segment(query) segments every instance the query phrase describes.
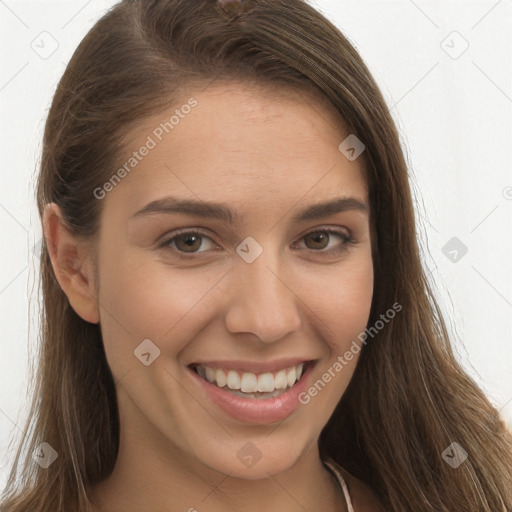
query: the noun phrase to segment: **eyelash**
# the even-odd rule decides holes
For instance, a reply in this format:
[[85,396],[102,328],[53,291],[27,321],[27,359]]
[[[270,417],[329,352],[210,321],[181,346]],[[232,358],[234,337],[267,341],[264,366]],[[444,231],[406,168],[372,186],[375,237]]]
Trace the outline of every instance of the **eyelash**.
[[[185,260],[192,260],[201,257],[196,255],[209,251],[200,251],[187,255],[177,249],[170,247],[170,243],[180,236],[185,234],[203,237],[212,240],[210,236],[200,230],[194,229],[183,229],[172,233],[172,237],[167,237],[158,244],[158,248],[171,250],[177,254],[178,258]],[[324,255],[329,255],[340,254],[346,250],[349,244],[353,245],[357,243],[353,238],[342,231],[331,228],[321,228],[308,232],[299,239],[301,240],[312,234],[322,233],[320,234],[338,235],[342,240],[342,244],[336,248],[325,250],[318,250],[310,249],[310,251]]]

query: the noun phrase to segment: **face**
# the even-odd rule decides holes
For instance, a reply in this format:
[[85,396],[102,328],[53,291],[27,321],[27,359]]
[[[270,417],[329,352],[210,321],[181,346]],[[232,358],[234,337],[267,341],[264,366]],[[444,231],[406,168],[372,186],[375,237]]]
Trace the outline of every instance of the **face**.
[[[299,459],[316,448],[318,438],[351,379],[359,355],[354,349],[350,360],[343,357],[366,326],[371,306],[373,280],[368,199],[361,158],[350,162],[337,148],[347,136],[338,120],[320,101],[301,92],[278,96],[272,91],[231,83],[192,92],[179,105],[148,120],[131,135],[126,154],[129,170],[101,190],[102,214],[97,248],[99,317],[107,358],[116,382],[121,425],[148,449],[149,445],[162,457],[179,455],[183,461],[247,479],[260,478],[291,468]],[[161,128],[175,114],[171,127]]]

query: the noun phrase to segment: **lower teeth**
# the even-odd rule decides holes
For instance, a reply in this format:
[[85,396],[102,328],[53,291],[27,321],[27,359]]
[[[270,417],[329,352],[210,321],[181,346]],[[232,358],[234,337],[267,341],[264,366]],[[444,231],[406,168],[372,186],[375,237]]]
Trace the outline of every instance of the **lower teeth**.
[[[241,397],[246,398],[264,399],[273,398],[279,396],[289,390],[292,386],[288,386],[284,389],[279,389],[272,392],[253,392],[249,393],[243,392],[239,390],[230,389],[227,385],[223,387],[218,388]],[[202,378],[208,382],[204,373],[196,368],[195,370],[199,375]]]
[[238,390],[233,390],[226,386],[222,388],[222,390],[230,392],[236,395],[245,398],[266,399],[276,397],[282,394],[290,389],[290,388],[276,390],[272,392],[258,392],[248,393],[242,392]]

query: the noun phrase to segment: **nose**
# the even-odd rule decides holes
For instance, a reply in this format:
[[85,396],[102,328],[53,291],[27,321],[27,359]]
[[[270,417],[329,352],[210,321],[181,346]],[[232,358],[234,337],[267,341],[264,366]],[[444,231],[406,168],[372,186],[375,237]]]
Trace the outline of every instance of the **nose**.
[[231,284],[233,291],[226,317],[226,327],[230,333],[252,333],[262,342],[271,343],[279,340],[299,329],[302,323],[299,307],[300,301],[294,286],[277,270],[279,266],[274,258],[266,257],[265,252],[251,264],[244,261],[238,261],[234,271],[235,275]]

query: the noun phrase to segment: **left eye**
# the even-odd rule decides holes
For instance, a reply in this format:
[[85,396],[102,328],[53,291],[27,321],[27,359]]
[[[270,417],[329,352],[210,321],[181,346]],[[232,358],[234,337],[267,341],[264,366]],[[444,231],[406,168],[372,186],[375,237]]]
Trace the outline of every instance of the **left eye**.
[[[306,247],[315,251],[316,252],[329,252],[327,253],[343,250],[345,245],[351,241],[350,237],[348,235],[341,231],[329,229],[323,229],[308,233],[301,238],[304,239]],[[342,243],[334,246],[335,247],[328,247],[333,237],[337,237],[342,240]],[[307,245],[309,241],[310,245]]]

